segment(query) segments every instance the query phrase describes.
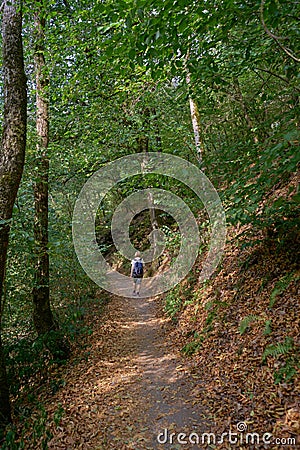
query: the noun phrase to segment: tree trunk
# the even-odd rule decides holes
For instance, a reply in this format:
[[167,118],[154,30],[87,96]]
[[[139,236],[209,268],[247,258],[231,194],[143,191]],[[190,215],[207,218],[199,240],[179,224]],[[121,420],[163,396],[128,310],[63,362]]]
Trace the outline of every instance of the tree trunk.
[[35,327],[38,334],[42,335],[55,328],[55,324],[50,306],[49,293],[49,265],[48,242],[48,175],[49,169],[48,150],[49,134],[48,105],[47,93],[48,81],[46,74],[46,68],[44,56],[44,35],[45,21],[42,17],[42,13],[38,12],[35,15],[36,49],[34,57],[36,74],[36,128],[37,134],[36,165],[37,169],[36,180],[34,186],[34,202],[35,208],[34,227],[35,249],[35,279],[33,291],[33,318]]
[[156,151],[158,152],[162,152],[162,143],[159,126],[158,120],[157,113],[155,108],[152,108],[153,119],[154,123],[155,133],[156,147]]
[[[26,109],[27,105],[26,80],[24,69],[22,38],[22,27],[21,4],[20,0],[5,0],[3,6],[2,32],[3,48],[4,106],[4,121],[0,154],[0,314],[1,319],[3,306],[1,301],[2,297],[9,236],[10,223],[12,216],[13,207],[22,175],[24,165],[26,138]],[[1,336],[0,337],[0,427],[11,421],[9,394]]]
[[191,116],[194,133],[195,142],[197,158],[199,163],[201,164],[202,162],[202,146],[200,138],[200,118],[197,104],[195,100],[191,97],[189,97]]
[[[193,127],[196,150],[196,153],[197,159],[200,165],[202,164],[203,158],[203,144],[201,140],[201,136],[200,132],[201,128],[200,121],[200,117],[197,104],[195,98],[194,100],[190,94],[189,96],[189,100],[191,116],[192,123]],[[188,74],[186,78],[187,85],[189,86],[190,84],[190,75]]]
[[[36,164],[37,169],[36,178],[34,185],[34,202],[35,208],[34,227],[35,249],[35,277],[33,291],[33,321],[38,335],[45,336],[52,331],[57,331],[58,327],[54,319],[51,309],[50,302],[49,279],[48,227],[48,186],[49,164],[48,154],[49,132],[49,113],[48,90],[49,81],[47,71],[44,54],[45,50],[45,21],[42,10],[35,13],[35,37],[36,41],[34,58],[35,62],[36,80],[36,129],[37,133]],[[59,352],[61,357],[64,358],[69,354],[68,347],[65,342],[53,334],[50,340],[47,337],[45,342],[51,352],[55,354]]]
[[[147,199],[149,212],[152,231],[152,245],[153,251],[152,253],[153,257],[152,265],[152,269],[155,269],[156,265],[154,261],[156,257],[158,245],[156,232],[159,228],[155,210],[153,195],[149,192],[147,195]],[[149,130],[150,126],[149,120],[150,116],[150,111],[147,107],[144,112],[145,119],[144,122],[144,129],[146,130],[146,134],[141,137],[139,137],[138,142],[139,153],[145,153],[145,160],[148,160],[149,144],[149,138],[147,134]],[[159,136],[158,129],[156,129],[156,137]]]

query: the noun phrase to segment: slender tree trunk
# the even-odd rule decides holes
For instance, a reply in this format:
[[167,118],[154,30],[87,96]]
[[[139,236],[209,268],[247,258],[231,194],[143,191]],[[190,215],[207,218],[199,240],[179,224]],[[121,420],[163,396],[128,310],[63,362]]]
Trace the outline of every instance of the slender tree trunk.
[[156,148],[156,149],[158,152],[162,152],[162,143],[159,126],[156,109],[154,108],[152,108],[153,119],[154,123],[155,130]]
[[[46,335],[51,331],[56,331],[58,327],[54,319],[51,309],[50,302],[49,279],[48,227],[48,187],[49,165],[48,151],[49,135],[49,112],[48,89],[49,82],[44,54],[45,52],[45,19],[41,8],[35,14],[35,37],[36,41],[34,58],[35,62],[36,80],[36,128],[37,134],[36,163],[37,169],[36,180],[34,184],[34,200],[35,208],[34,227],[35,249],[35,277],[33,291],[33,318],[36,331],[40,335]],[[69,352],[68,347],[64,341],[53,335],[50,342],[47,338],[46,343],[52,353],[59,353],[61,357],[66,358]]]
[[35,15],[36,50],[34,55],[36,75],[36,114],[37,148],[36,154],[37,178],[34,185],[34,202],[35,208],[34,227],[35,249],[35,279],[33,291],[33,314],[34,324],[38,334],[42,335],[51,330],[55,329],[55,324],[50,306],[49,293],[49,265],[48,242],[48,174],[49,170],[48,149],[49,134],[48,103],[47,94],[48,80],[46,74],[46,68],[44,56],[44,34],[45,22],[41,12],[37,11]]
[[[197,159],[200,165],[202,164],[203,160],[203,143],[201,139],[201,131],[200,116],[196,100],[190,95],[189,96],[189,100],[191,116],[192,123],[193,127],[196,150],[196,153]],[[190,84],[190,75],[188,74],[186,78],[187,85],[189,86]]]
[[[0,321],[1,319],[3,306],[1,302],[3,291],[9,236],[10,223],[12,216],[13,207],[23,172],[26,140],[26,109],[27,105],[26,80],[24,69],[22,38],[22,27],[21,4],[20,0],[6,0],[3,4],[2,35],[3,45],[4,105],[4,121],[1,147],[0,152]],[[11,421],[11,415],[9,399],[9,394],[1,336],[0,334],[0,427]]]
[[200,137],[200,117],[197,104],[195,100],[191,97],[189,97],[191,116],[194,134],[195,142],[197,157],[199,163],[202,163],[202,145]]
[[[154,205],[154,201],[152,193],[147,193],[147,199],[149,212],[152,231],[153,253],[153,258],[155,258],[157,253],[158,244],[157,240],[157,236],[155,232],[159,228]],[[149,157],[148,155],[149,149],[149,138],[147,134],[139,138],[138,141],[139,153],[145,153],[145,157],[146,161]],[[147,107],[144,112],[145,117],[144,124],[144,129],[149,130],[149,124],[150,111]],[[152,264],[152,268],[155,269],[155,264],[153,260]]]

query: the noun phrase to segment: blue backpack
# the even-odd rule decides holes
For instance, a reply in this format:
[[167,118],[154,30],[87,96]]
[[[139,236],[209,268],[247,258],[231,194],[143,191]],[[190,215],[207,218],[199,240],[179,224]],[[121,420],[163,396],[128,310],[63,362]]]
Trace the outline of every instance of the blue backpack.
[[133,272],[134,277],[139,278],[143,278],[143,262],[141,260],[137,260],[136,262],[135,260]]

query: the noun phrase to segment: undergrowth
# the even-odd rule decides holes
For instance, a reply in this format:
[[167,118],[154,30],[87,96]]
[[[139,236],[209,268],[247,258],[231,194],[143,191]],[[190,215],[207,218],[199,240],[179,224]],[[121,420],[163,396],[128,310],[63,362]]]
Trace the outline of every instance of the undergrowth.
[[28,444],[30,443],[30,448],[35,448],[43,450],[48,449],[48,442],[52,439],[53,435],[51,431],[51,426],[58,427],[64,412],[64,410],[60,404],[51,418],[50,418],[42,404],[39,404],[34,414],[34,418],[24,413],[22,417],[20,417],[20,422],[22,422],[22,429],[18,430],[15,425],[9,425],[4,432],[0,432],[0,450],[22,450],[28,448]]
[[262,362],[265,363],[269,357],[273,357],[280,365],[278,369],[274,371],[274,380],[275,384],[292,381],[292,380],[297,373],[300,366],[300,359],[299,348],[295,345],[294,341],[291,337],[287,336],[283,342],[276,343],[268,345],[265,349],[262,356]]
[[[48,349],[49,345],[49,336],[37,336],[33,333],[21,339],[17,339],[6,342],[4,349],[7,367],[7,375],[10,386],[10,392],[15,398],[14,408],[17,416],[23,411],[18,408],[22,403],[22,398],[26,395],[27,400],[34,405],[36,401],[36,397],[34,391],[36,388],[36,382],[39,383],[48,379],[51,368],[55,366],[63,365],[68,361],[61,359],[58,353],[55,357]],[[57,331],[52,331],[53,339],[67,339],[73,348],[77,344],[82,336],[92,333],[92,329],[84,322],[91,302],[95,302],[99,303],[99,314],[108,297],[104,295],[99,299],[91,298],[87,296],[82,296],[80,302],[76,302],[67,306],[58,318],[61,328]],[[55,392],[63,385],[63,381],[52,379],[50,384],[53,392]]]

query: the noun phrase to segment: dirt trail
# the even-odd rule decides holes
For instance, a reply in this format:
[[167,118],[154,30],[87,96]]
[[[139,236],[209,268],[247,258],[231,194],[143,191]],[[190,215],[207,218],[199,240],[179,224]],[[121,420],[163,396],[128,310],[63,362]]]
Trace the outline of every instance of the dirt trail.
[[[49,445],[49,449],[117,449],[181,449],[205,448],[201,445],[183,444],[178,443],[178,433],[186,433],[188,437],[192,433],[201,434],[210,430],[204,409],[198,398],[204,394],[205,387],[200,385],[199,380],[192,378],[185,369],[179,353],[168,339],[168,325],[166,320],[158,314],[158,309],[153,299],[114,297],[101,316],[95,308],[93,319],[94,325],[93,333],[86,342],[86,347],[71,363],[67,371],[61,375],[65,386],[56,393],[47,409],[54,412],[54,405],[61,404],[65,411],[59,428],[53,429],[54,437]],[[181,440],[189,440],[181,435]],[[159,434],[161,443],[156,439]],[[175,433],[172,439],[171,433]]]
[[193,393],[200,393],[199,381],[196,383],[189,378],[181,363],[180,357],[176,351],[170,347],[170,343],[166,334],[167,330],[163,326],[164,321],[156,315],[155,301],[147,300],[139,301],[139,299],[132,304],[139,317],[137,331],[138,341],[136,361],[143,373],[143,378],[141,382],[141,390],[143,397],[148,399],[149,405],[146,412],[149,431],[154,438],[152,442],[153,448],[194,448],[190,444],[178,445],[178,440],[174,438],[174,445],[170,445],[170,437],[167,444],[159,446],[157,437],[160,433],[160,442],[165,441],[166,429],[169,433],[176,432],[176,438],[178,433],[183,432],[188,435],[193,432],[202,433],[205,429],[205,417],[204,410],[198,405]]

